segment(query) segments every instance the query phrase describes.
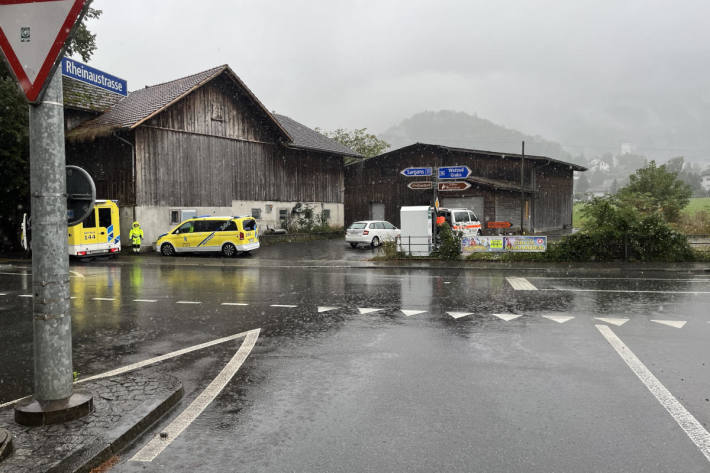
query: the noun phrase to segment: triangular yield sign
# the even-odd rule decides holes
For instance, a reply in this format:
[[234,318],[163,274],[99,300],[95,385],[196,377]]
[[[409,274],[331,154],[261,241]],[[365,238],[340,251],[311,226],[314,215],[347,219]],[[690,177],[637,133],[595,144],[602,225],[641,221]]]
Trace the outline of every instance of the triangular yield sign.
[[466,312],[447,312],[447,314],[456,319],[470,315],[472,315],[472,313]]
[[651,322],[653,322],[664,325],[676,328],[681,328],[688,322],[684,321],[664,320],[651,320]]
[[318,313],[325,312],[333,310],[338,309],[338,307],[326,306],[318,306],[318,310],[317,308]]
[[516,314],[502,313],[494,313],[496,314],[491,314],[505,321],[510,321],[515,319],[521,316],[521,315]]
[[403,314],[408,317],[421,314],[426,312],[428,311],[420,310],[410,310],[400,309]]
[[547,315],[543,316],[543,317],[561,324],[566,322],[574,318],[573,316],[565,316]]
[[362,314],[366,314],[376,312],[382,310],[381,308],[358,308],[359,313]]
[[620,326],[627,322],[630,319],[626,318],[608,318],[596,317],[594,318],[603,322],[611,324],[616,326]]
[[87,0],[0,0],[0,47],[29,102],[36,102],[46,82],[50,79],[67,40]]

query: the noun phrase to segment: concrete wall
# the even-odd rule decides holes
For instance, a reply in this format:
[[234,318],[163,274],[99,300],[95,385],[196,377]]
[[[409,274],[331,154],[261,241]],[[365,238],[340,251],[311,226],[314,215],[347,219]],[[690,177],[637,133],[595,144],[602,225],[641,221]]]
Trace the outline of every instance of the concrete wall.
[[[174,228],[177,224],[171,222],[171,210],[195,210],[197,216],[211,215],[216,216],[252,216],[252,209],[260,209],[261,214],[257,221],[261,233],[268,228],[282,228],[279,219],[281,209],[286,210],[289,217],[293,216],[291,212],[298,202],[258,201],[233,201],[231,207],[189,207],[167,206],[136,206],[136,219],[140,223],[145,235],[143,246],[151,246],[158,236]],[[330,210],[329,226],[340,227],[344,226],[344,205],[340,203],[318,203],[301,203],[309,206],[314,210],[314,214],[319,214],[324,210]],[[123,246],[129,245],[128,235],[133,219],[132,208],[121,209],[121,237]]]

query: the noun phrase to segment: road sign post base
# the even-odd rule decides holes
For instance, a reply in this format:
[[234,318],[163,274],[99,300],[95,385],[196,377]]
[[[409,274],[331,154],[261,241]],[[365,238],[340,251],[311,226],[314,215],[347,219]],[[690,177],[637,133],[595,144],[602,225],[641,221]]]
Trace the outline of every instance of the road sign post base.
[[93,410],[93,397],[91,393],[80,391],[75,391],[69,398],[49,401],[39,401],[33,398],[17,403],[15,407],[15,421],[19,424],[29,426],[36,426],[60,423],[66,422],[80,418],[90,414]]
[[0,462],[11,454],[13,450],[12,438],[11,433],[4,429],[0,429]]

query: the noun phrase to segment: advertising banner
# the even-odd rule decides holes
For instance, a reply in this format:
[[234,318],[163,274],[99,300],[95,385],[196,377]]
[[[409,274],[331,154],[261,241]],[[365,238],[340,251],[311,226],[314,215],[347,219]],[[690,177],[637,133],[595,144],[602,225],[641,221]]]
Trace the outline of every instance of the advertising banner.
[[547,241],[547,236],[479,236],[473,237],[467,236],[462,238],[462,253],[467,254],[475,252],[542,252],[546,251]]
[[505,251],[514,252],[542,252],[546,251],[547,241],[547,236],[505,236],[504,241]]
[[504,251],[504,236],[467,236],[462,238],[462,252],[465,254],[476,252],[500,252]]

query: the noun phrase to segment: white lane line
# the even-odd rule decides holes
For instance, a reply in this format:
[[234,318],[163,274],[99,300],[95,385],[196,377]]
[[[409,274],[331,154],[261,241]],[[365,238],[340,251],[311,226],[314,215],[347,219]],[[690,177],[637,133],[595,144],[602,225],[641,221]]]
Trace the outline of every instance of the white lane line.
[[115,298],[107,298],[97,297],[93,297],[92,300],[99,301],[115,301]]
[[70,296],[70,299],[75,299],[78,297],[74,296]]
[[0,293],[0,296],[5,296],[8,294],[4,293]]
[[710,434],[697,420],[670,392],[636,356],[616,335],[607,325],[594,325],[627,365],[674,419],[698,448],[708,461],[710,461]]
[[362,315],[372,313],[383,310],[382,308],[358,308],[359,313]]
[[618,280],[623,281],[627,280],[632,281],[638,280],[643,281],[657,281],[690,282],[710,283],[710,279],[701,279],[697,278],[689,279],[665,278],[656,278],[634,277],[558,277],[550,276],[546,277],[540,276],[528,276],[529,279],[558,280]]
[[157,300],[151,299],[134,299],[133,302],[140,302],[149,303],[153,303],[157,302]]
[[621,326],[630,320],[627,318],[611,318],[595,317],[596,320],[599,320],[603,322],[617,326]]
[[632,290],[610,289],[585,289],[565,288],[553,287],[555,288],[541,289],[547,291],[559,291],[582,292],[629,293],[647,293],[670,294],[691,294],[695,295],[706,294],[710,294],[710,291],[693,291],[651,290]]
[[410,310],[400,309],[400,310],[405,316],[409,317],[417,315],[428,312],[424,310]]
[[246,303],[228,302],[223,302],[225,303],[221,303],[221,305],[230,306],[247,306],[250,304]]
[[543,317],[561,324],[573,319],[575,318],[572,316],[564,316],[548,315],[544,315]]
[[131,461],[151,462],[198,417],[217,396],[230,381],[242,365],[253,348],[258,338],[260,329],[256,329],[248,332],[245,339],[238,350],[232,358],[217,376],[193,402],[183,411],[163,430],[168,435],[166,440],[157,435],[131,458]]
[[31,276],[31,273],[23,273],[5,272],[0,272],[0,274],[4,275],[8,275],[25,276]]
[[687,322],[685,321],[668,320],[664,320],[652,319],[651,322],[653,322],[664,325],[676,328],[683,328],[684,326]]
[[199,301],[178,301],[175,303],[180,304],[201,304],[201,302]]
[[288,308],[294,308],[298,307],[297,305],[281,304],[272,304],[269,306],[273,307]]
[[506,277],[507,282],[512,286],[514,290],[539,290],[525,278],[519,277]]
[[474,313],[466,312],[448,312],[446,313],[455,319],[457,319],[470,315],[471,315]]
[[78,272],[74,271],[70,271],[70,275],[71,274],[77,277],[81,278],[85,278],[86,277],[82,274]]
[[339,307],[329,306],[318,306],[317,311],[319,313],[325,312],[337,309],[339,309]]
[[30,298],[34,297],[30,294],[21,294],[19,295],[17,296],[19,297],[26,298]]
[[507,322],[515,319],[520,317],[522,316],[518,314],[502,313],[495,313],[491,315],[493,315]]

